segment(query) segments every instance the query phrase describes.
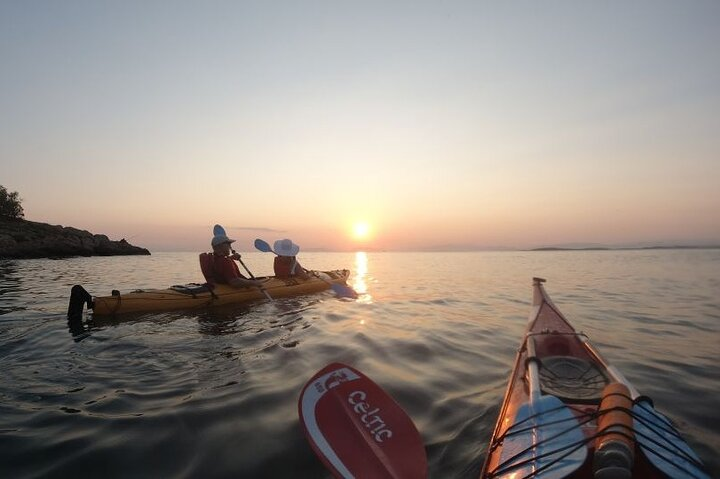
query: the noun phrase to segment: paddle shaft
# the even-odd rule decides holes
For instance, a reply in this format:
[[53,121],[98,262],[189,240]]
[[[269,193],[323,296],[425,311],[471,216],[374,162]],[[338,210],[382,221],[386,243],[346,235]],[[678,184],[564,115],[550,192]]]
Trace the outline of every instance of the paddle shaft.
[[528,374],[529,378],[530,400],[531,404],[539,399],[541,394],[539,380],[538,361],[535,354],[535,344],[533,336],[528,335],[526,340],[527,362]]
[[[244,263],[240,257],[237,258],[238,261],[243,267],[249,275],[251,279],[255,279],[254,275],[251,272]],[[233,249],[231,249],[232,253],[234,254],[238,254],[238,256],[241,256]]]
[[[240,257],[238,257],[238,261],[243,267],[249,275],[251,279],[255,280],[254,276],[244,263]],[[263,286],[259,286],[257,287],[261,290],[268,300],[272,301],[273,299],[267,291],[267,290],[262,287]],[[231,250],[233,254],[237,254],[237,252],[233,249],[231,249]]]

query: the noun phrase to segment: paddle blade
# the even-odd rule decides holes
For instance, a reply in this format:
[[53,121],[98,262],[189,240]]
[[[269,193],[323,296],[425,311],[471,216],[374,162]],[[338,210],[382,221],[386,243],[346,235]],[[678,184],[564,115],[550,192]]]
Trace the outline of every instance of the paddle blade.
[[582,466],[587,456],[587,450],[584,444],[584,437],[576,417],[568,407],[555,396],[545,395],[534,401],[523,405],[519,408],[512,426],[507,430],[498,469],[493,472],[493,477],[502,478],[528,477],[539,478],[555,478],[566,477]]
[[702,463],[698,457],[667,418],[653,408],[650,402],[641,400],[632,407],[636,435],[636,440],[643,453],[654,466],[668,476],[677,479],[691,478],[698,479],[710,479],[709,475],[704,471]]
[[334,283],[331,286],[332,290],[336,293],[337,296],[341,297],[357,299],[358,295],[352,288],[346,285]]
[[335,476],[340,478],[361,477],[384,478],[427,478],[427,458],[421,438],[412,421],[395,401],[376,384],[356,369],[340,363],[334,363],[327,366],[314,375],[303,388],[298,403],[299,417],[306,436],[316,454]]
[[269,244],[263,240],[261,239],[256,239],[254,243],[255,247],[259,250],[263,252],[271,252],[273,251]]
[[218,224],[216,224],[213,229],[213,236],[226,236],[226,232],[222,226]]

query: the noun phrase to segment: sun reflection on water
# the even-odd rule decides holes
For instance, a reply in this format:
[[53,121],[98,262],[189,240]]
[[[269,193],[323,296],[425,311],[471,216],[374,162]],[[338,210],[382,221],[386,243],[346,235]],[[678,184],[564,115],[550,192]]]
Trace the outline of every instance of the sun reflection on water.
[[368,258],[367,253],[359,251],[355,253],[355,273],[352,286],[359,296],[357,301],[365,303],[372,303],[372,296],[368,293],[367,286]]

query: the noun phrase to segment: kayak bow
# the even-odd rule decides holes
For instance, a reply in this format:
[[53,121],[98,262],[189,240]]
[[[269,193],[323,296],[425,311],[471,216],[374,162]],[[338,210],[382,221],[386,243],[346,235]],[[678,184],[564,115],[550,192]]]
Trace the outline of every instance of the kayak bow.
[[551,301],[542,284],[545,279],[533,278],[533,305],[526,333],[516,359],[480,478],[532,478],[555,479],[571,477],[603,479],[618,478],[684,478],[709,479],[700,460],[666,417],[655,410],[650,399],[640,394],[619,371],[604,360],[583,333],[578,333]]

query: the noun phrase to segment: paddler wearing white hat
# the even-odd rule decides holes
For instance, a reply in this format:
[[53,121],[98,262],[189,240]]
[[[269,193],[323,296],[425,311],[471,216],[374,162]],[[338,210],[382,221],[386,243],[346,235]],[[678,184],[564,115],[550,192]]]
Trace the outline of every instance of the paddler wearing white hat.
[[300,247],[289,239],[276,240],[273,246],[273,252],[277,255],[274,260],[274,270],[276,278],[284,279],[288,279],[292,277],[296,277],[308,280],[309,276],[306,270],[300,265],[296,258],[299,251]]

